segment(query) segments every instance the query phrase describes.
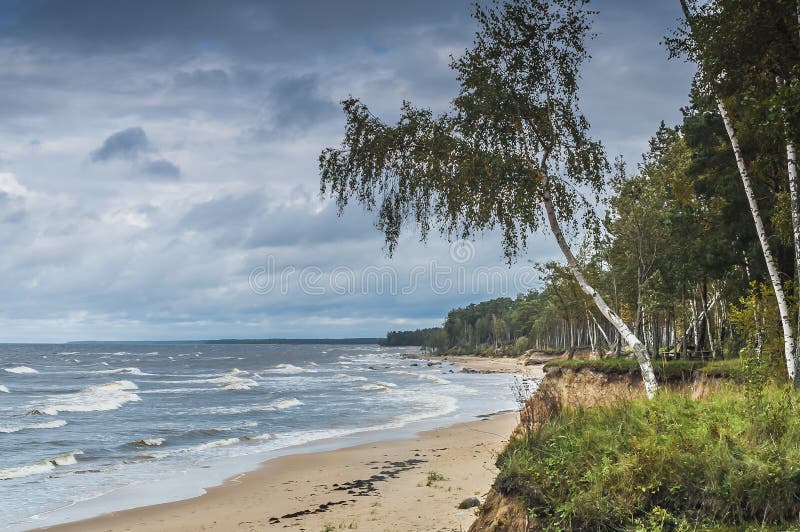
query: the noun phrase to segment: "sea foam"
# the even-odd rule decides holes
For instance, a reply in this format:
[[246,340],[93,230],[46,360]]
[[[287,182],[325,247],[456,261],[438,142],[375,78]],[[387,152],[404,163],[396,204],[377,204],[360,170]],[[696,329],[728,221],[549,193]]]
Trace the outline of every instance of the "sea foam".
[[74,465],[77,461],[75,457],[78,455],[83,454],[82,451],[75,451],[73,452],[58,456],[27,465],[9,468],[0,470],[0,480],[6,480],[42,474],[46,473],[54,469],[58,466]]
[[18,367],[6,368],[5,369],[6,372],[17,374],[35,374],[40,373],[35,369],[31,368],[27,366],[16,366]]
[[279,364],[274,367],[269,369],[264,370],[265,373],[294,374],[306,372],[314,372],[314,370],[310,370],[306,369],[290,364]]
[[51,397],[47,404],[41,408],[35,409],[34,412],[52,415],[56,415],[60,412],[84,412],[114,410],[129,402],[142,400],[139,396],[131,391],[139,388],[134,383],[126,380],[120,380],[86,387],[75,393]]
[[54,420],[49,422],[26,424],[0,425],[0,433],[12,433],[30,429],[45,429],[62,427],[68,423],[64,420]]
[[128,374],[132,375],[141,376],[151,375],[153,374],[142,372],[138,367],[125,367],[121,368],[106,370],[101,370],[94,372],[97,374],[111,375],[114,374]]

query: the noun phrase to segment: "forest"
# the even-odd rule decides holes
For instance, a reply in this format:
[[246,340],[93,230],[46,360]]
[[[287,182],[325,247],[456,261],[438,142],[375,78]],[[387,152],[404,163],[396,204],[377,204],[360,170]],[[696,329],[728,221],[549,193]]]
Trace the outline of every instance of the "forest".
[[[783,342],[780,313],[726,131],[712,99],[695,87],[689,104],[683,110],[683,123],[670,127],[662,124],[650,140],[650,148],[633,173],[619,160],[610,182],[605,215],[596,238],[584,241],[578,261],[588,281],[606,297],[614,311],[623,318],[652,354],[674,357],[736,357],[742,349],[755,350],[774,360],[782,360]],[[420,345],[442,351],[453,349],[465,353],[503,352],[516,355],[528,349],[569,352],[587,348],[594,356],[621,355],[623,342],[614,327],[600,314],[566,267],[554,261],[539,265],[542,287],[514,298],[499,298],[450,311],[441,329],[426,329],[423,335],[405,333],[406,345]],[[768,151],[763,144],[743,146],[766,170],[758,173],[769,178],[752,181],[792,316],[796,314],[793,213],[785,147],[775,142]],[[388,336],[401,342],[402,333],[393,332]],[[741,136],[756,143],[740,128]]]
[[[597,164],[592,140],[574,137],[562,141],[575,147],[584,142],[584,152],[565,146],[565,160],[549,188],[530,194],[543,200],[552,231],[565,253],[566,263],[540,263],[541,287],[512,299],[504,297],[450,311],[441,329],[425,330],[424,334],[390,333],[391,339],[415,338],[428,348],[473,353],[520,353],[527,349],[568,351],[587,348],[596,358],[634,351],[639,341],[650,358],[736,358],[743,351],[783,365],[793,381],[800,347],[797,297],[800,266],[800,213],[795,153],[800,107],[800,30],[797,3],[784,1],[757,2],[723,1],[693,4],[681,2],[686,21],[662,40],[672,60],[691,60],[699,67],[679,124],[661,124],[653,133],[648,150],[636,164],[619,159],[599,166],[586,176],[586,165]],[[519,226],[536,226],[545,217],[498,184],[494,204],[474,207],[496,209],[485,219],[460,220],[462,233],[485,225],[505,227],[507,254],[514,255],[526,239]],[[543,131],[557,135],[549,118],[539,125],[531,99],[520,104],[517,91],[510,91],[505,106],[531,114],[523,119],[506,116],[508,130],[496,133],[506,161],[517,153],[543,152],[546,159],[550,144],[537,142]],[[457,68],[473,68],[463,79],[490,85],[491,77],[472,63],[505,53],[515,59],[519,51],[510,49],[513,22],[495,20],[495,32],[510,41],[494,44]],[[470,105],[487,105],[467,100],[496,86],[471,88],[458,98]],[[523,219],[507,222],[504,217],[515,199]],[[551,106],[558,90],[536,86]],[[562,170],[577,158],[585,165],[572,173]],[[555,200],[554,217],[547,208],[547,193]],[[510,67],[504,65],[494,76],[511,76]],[[465,104],[458,117],[477,112]],[[561,183],[563,176],[575,182],[571,189]],[[518,179],[515,168],[507,168],[509,179]],[[573,253],[561,231],[572,236]],[[567,90],[560,104],[572,103]],[[562,75],[556,63],[555,85]],[[564,2],[576,9],[582,2]],[[567,199],[558,206],[557,194]],[[420,209],[411,197],[409,207]]]

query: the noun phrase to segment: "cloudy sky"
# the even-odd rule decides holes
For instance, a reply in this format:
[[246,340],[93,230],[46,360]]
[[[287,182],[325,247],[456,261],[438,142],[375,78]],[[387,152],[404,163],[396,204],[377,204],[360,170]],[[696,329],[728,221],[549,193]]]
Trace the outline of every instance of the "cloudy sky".
[[[413,232],[405,235],[393,259],[386,259],[381,236],[357,206],[338,219],[332,206],[319,198],[317,158],[321,149],[339,143],[344,121],[337,102],[352,93],[388,120],[395,117],[402,99],[443,111],[458,89],[448,60],[469,46],[475,29],[467,0],[380,2],[369,0],[269,2],[228,1],[2,0],[0,22],[0,341],[60,341],[86,339],[189,339],[231,337],[318,337],[381,336],[389,329],[437,325],[450,307],[501,295],[513,295],[536,285],[529,263],[559,256],[548,234],[536,236],[519,262],[508,270],[494,234],[456,248],[438,238],[421,245]],[[659,42],[678,19],[678,2],[595,0],[597,38],[591,45],[593,59],[583,72],[583,106],[594,133],[615,154],[637,161],[661,119],[674,124],[686,99],[692,68],[669,60]]]

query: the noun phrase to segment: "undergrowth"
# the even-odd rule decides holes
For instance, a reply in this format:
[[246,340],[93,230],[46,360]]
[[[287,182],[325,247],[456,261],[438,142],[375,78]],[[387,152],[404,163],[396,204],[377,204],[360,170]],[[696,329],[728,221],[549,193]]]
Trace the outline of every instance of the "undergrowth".
[[577,409],[558,412],[529,433],[514,439],[498,459],[499,475],[494,486],[498,491],[521,499],[527,506],[532,522],[547,530],[652,530],[741,529],[769,527],[797,529],[800,524],[800,415],[797,391],[771,384],[758,387],[723,387],[707,400],[695,401],[678,392],[660,392],[654,401],[636,400],[590,410]]
[[[711,377],[719,377],[740,379],[744,376],[742,359],[734,358],[725,360],[676,360],[664,361],[656,359],[652,361],[655,375],[661,382],[688,380],[699,373]],[[544,368],[554,368],[571,369],[575,371],[586,369],[607,374],[635,374],[640,375],[639,365],[635,359],[627,358],[608,358],[604,359],[581,359],[548,361]]]

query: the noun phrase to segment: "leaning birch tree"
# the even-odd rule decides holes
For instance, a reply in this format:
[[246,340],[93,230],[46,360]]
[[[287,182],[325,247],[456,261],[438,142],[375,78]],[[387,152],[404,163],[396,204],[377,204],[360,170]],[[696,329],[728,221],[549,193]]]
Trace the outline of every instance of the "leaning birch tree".
[[505,255],[510,262],[525,249],[527,239],[547,223],[577,283],[632,349],[640,366],[647,395],[652,399],[658,387],[647,348],[587,281],[570,247],[562,227],[590,229],[598,225],[584,192],[599,198],[609,166],[602,145],[589,137],[587,120],[580,111],[578,97],[579,66],[589,57],[584,44],[590,36],[590,18],[594,13],[586,9],[587,0],[497,0],[487,8],[476,5],[473,15],[479,26],[472,48],[450,63],[461,86],[449,112],[441,114],[403,102],[400,119],[391,126],[372,114],[364,103],[352,97],[342,102],[347,122],[342,146],[324,149],[320,157],[321,193],[335,198],[341,212],[352,198],[377,215],[376,225],[384,234],[389,255],[395,250],[402,227],[409,221],[418,227],[423,241],[433,229],[450,238],[468,238],[480,231],[500,229]]
[[[797,0],[772,0],[765,2],[746,0],[721,0],[696,4],[694,13],[687,0],[680,0],[688,31],[683,39],[668,39],[674,53],[686,53],[698,64],[700,77],[715,100],[726,130],[744,188],[777,303],[782,327],[786,365],[790,380],[796,386],[800,385],[800,343],[796,337],[786,293],[754,191],[753,183],[725,97],[730,95],[747,96],[748,101],[753,101],[752,92],[766,92],[779,93],[784,85],[785,76],[795,70],[797,49],[792,36],[780,36],[788,29],[781,24],[782,20],[797,20]],[[800,276],[800,214],[798,210],[796,158],[792,128],[788,125],[785,105],[781,111],[780,122],[786,132],[785,138],[796,265],[796,275]]]

